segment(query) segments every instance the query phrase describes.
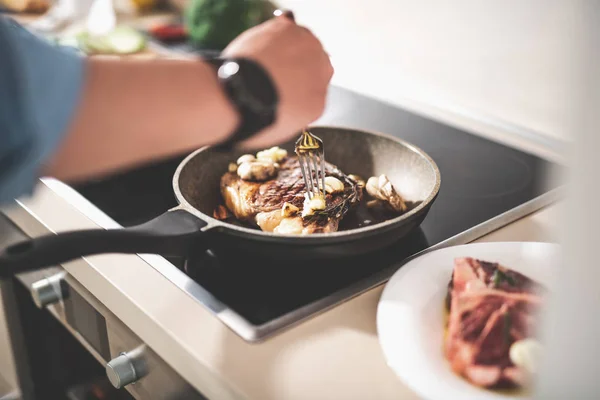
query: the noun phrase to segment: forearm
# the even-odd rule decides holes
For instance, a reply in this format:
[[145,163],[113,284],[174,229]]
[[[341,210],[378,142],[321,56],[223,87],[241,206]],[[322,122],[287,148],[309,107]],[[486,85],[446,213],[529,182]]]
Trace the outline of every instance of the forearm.
[[226,138],[236,127],[238,116],[220,88],[214,72],[207,64],[201,62],[176,60],[158,60],[154,61],[89,59],[87,68],[85,85],[80,103],[67,133],[59,149],[46,166],[45,173],[65,180],[75,180],[93,175],[103,174],[122,167],[132,166],[154,159],[217,143]]

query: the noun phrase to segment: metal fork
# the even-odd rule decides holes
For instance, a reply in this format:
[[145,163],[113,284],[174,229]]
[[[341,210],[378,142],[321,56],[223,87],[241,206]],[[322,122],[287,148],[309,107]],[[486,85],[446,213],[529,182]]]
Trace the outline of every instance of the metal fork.
[[315,195],[325,197],[325,175],[324,146],[322,140],[308,131],[304,130],[295,144],[295,151],[298,157],[301,170],[307,191],[309,199],[315,198]]

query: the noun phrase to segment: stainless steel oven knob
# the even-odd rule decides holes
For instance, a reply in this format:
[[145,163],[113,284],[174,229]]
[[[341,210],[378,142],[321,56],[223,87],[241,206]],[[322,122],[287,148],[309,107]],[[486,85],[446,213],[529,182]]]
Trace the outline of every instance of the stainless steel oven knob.
[[66,292],[64,282],[65,273],[59,273],[35,282],[31,286],[31,291],[33,300],[37,307],[42,308],[48,305],[56,303],[63,299],[66,295]]
[[127,353],[122,353],[117,357],[108,362],[106,366],[106,373],[109,380],[115,388],[119,389],[136,382],[147,374],[145,363],[143,357],[143,348],[139,348]]

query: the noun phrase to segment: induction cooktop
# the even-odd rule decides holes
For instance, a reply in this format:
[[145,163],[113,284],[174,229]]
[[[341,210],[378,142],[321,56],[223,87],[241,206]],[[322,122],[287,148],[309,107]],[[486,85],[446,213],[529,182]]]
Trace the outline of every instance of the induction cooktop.
[[[296,264],[292,261],[258,271],[251,266],[256,263],[269,264],[270,260],[232,255],[217,255],[209,251],[190,260],[171,258],[165,259],[170,268],[157,268],[160,272],[210,310],[235,332],[248,341],[259,341],[386,281],[407,259],[425,251],[444,246],[466,243],[552,203],[558,198],[556,181],[546,179],[559,166],[539,157],[469,133],[338,87],[331,87],[327,109],[316,125],[330,125],[378,131],[401,138],[418,146],[432,157],[440,169],[442,180],[440,193],[429,214],[419,228],[382,251],[350,259],[316,262],[309,266]],[[172,175],[185,154],[112,176],[72,187],[82,196],[122,227],[143,223],[177,204],[171,186]],[[226,268],[231,263],[246,263],[248,268]]]

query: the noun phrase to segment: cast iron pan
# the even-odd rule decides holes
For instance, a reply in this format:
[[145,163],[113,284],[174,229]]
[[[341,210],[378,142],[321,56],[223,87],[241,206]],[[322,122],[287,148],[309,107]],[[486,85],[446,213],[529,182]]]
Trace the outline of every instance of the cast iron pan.
[[[0,275],[7,275],[59,264],[84,256],[107,253],[147,253],[187,257],[198,251],[213,249],[217,252],[239,252],[264,256],[274,259],[291,260],[329,259],[361,254],[382,248],[396,241],[420,225],[438,194],[441,180],[439,171],[434,161],[424,152],[412,145],[391,136],[339,127],[311,127],[311,131],[325,141],[325,159],[348,174],[357,174],[364,178],[385,173],[401,195],[414,204],[411,210],[400,216],[371,225],[330,233],[301,236],[279,235],[216,220],[211,216],[215,207],[222,203],[219,187],[220,178],[230,163],[243,153],[239,151],[226,152],[208,147],[196,151],[183,160],[176,170],[173,180],[173,187],[179,206],[144,224],[129,228],[86,230],[47,235],[22,242],[7,248],[0,254]],[[294,140],[280,146],[293,155]]]

